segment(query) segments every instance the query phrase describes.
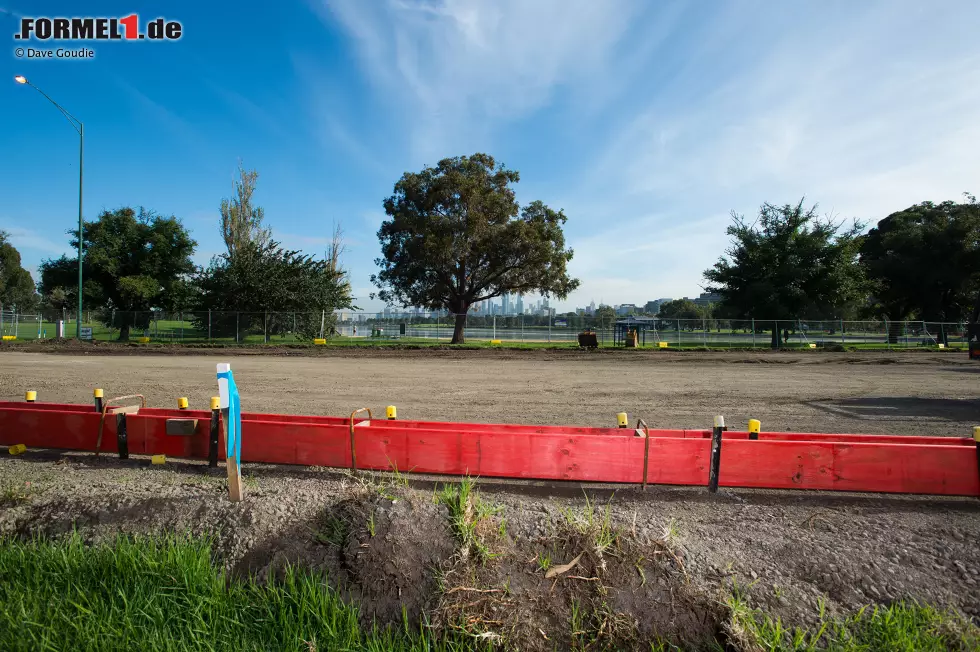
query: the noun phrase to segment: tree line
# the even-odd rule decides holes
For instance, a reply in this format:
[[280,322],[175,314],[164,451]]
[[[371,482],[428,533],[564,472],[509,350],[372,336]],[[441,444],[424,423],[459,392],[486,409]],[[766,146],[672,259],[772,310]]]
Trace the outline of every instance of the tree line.
[[[704,272],[708,290],[722,296],[712,316],[735,319],[886,319],[895,323],[913,319],[928,322],[976,322],[980,316],[980,205],[972,194],[964,193],[964,202],[923,202],[889,215],[864,234],[867,225],[856,220],[847,225],[843,221],[818,214],[816,205],[806,209],[804,201],[780,206],[764,203],[753,221],[735,213],[727,230],[732,244],[714,266]],[[781,333],[773,326],[771,334],[773,347],[781,344]]]
[[[719,304],[709,307],[678,299],[661,306],[660,317],[675,319],[851,320],[868,318],[954,322],[980,319],[980,203],[967,193],[963,202],[921,203],[887,216],[866,233],[864,223],[818,215],[817,206],[763,204],[753,219],[734,213],[727,231],[732,244],[704,275],[709,291],[722,296]],[[347,273],[339,265],[344,242],[338,227],[324,256],[317,257],[284,248],[264,224],[264,212],[252,200],[258,174],[240,166],[232,197],[221,201],[219,227],[227,250],[201,269],[191,262],[196,244],[178,219],[128,207],[105,212],[83,226],[83,304],[120,331],[120,340],[147,326],[153,309],[241,314],[209,320],[213,335],[261,328],[267,335],[293,330],[312,337],[331,324],[311,313],[355,308]],[[383,204],[386,216],[377,233],[381,248],[372,296],[389,305],[448,311],[455,316],[453,343],[461,343],[471,305],[509,293],[534,293],[563,300],[581,284],[567,272],[573,253],[563,238],[567,215],[536,200],[520,206],[514,189],[521,175],[485,153],[444,159],[417,172],[404,172]],[[77,259],[66,256],[41,264],[40,300],[48,307],[69,308],[76,303]],[[0,301],[26,306],[39,300],[16,252],[0,232]],[[612,308],[602,306],[596,317],[613,321]],[[772,345],[780,346],[782,334],[772,327]],[[279,313],[296,312],[286,321]]]
[[[285,248],[264,224],[264,211],[252,201],[258,174],[239,165],[233,196],[220,202],[219,228],[227,250],[200,268],[191,261],[197,245],[179,219],[141,208],[126,207],[103,211],[95,220],[83,222],[83,307],[96,312],[103,323],[119,329],[119,340],[128,340],[132,332],[148,329],[153,310],[195,311],[199,328],[210,329],[215,336],[228,336],[260,329],[268,335],[293,331],[312,338],[318,335],[332,321],[334,309],[354,308],[349,279],[339,260],[343,245],[341,229],[336,228],[327,251],[321,258]],[[77,303],[78,258],[64,255],[57,259],[45,260],[40,267],[39,299],[44,307],[69,309]],[[209,320],[207,311],[240,311],[240,317],[221,315]],[[276,312],[297,311],[295,319],[283,320]],[[77,248],[77,233],[70,231],[72,248]]]

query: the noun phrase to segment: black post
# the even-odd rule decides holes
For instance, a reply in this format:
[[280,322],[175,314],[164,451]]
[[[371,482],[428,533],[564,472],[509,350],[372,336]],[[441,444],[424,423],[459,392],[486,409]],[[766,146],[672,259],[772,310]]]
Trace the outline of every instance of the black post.
[[209,467],[217,467],[218,459],[219,436],[220,428],[220,418],[219,399],[216,397],[211,399],[211,413],[209,437]]
[[128,459],[129,455],[128,446],[128,439],[126,417],[125,413],[116,414],[117,438],[117,443],[119,458],[122,459]]
[[721,451],[722,443],[722,434],[725,428],[723,416],[715,416],[714,425],[712,436],[711,451],[709,474],[709,492],[716,493],[718,488]]
[[94,389],[94,401],[95,411],[100,414],[102,413],[103,409],[103,401],[104,393],[102,389]]

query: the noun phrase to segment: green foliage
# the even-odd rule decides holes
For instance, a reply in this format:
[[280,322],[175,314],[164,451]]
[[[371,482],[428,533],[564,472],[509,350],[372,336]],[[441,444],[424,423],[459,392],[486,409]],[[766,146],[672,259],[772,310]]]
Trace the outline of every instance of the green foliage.
[[[198,276],[197,283],[200,293],[197,309],[201,311],[217,311],[212,317],[211,326],[214,336],[233,336],[237,330],[242,334],[252,331],[264,332],[269,336],[293,331],[295,322],[295,331],[307,338],[319,337],[322,311],[326,312],[326,330],[332,325],[333,309],[353,308],[349,285],[344,272],[332,265],[330,261],[283,248],[276,242],[271,240],[264,244],[244,242],[234,255],[224,254],[212,259],[210,266]],[[206,329],[207,314],[198,313],[198,318]],[[223,314],[219,312],[241,311],[242,315]]]
[[538,292],[563,299],[580,284],[566,273],[573,251],[566,248],[562,229],[567,216],[537,201],[520,208],[510,184],[519,182],[519,173],[499,165],[487,154],[448,158],[417,173],[406,172],[394,186],[394,194],[383,202],[388,217],[378,232],[383,254],[376,261],[382,270],[371,278],[380,291],[376,295],[386,303],[448,310],[457,315],[453,343],[462,343],[467,310],[474,303],[509,292],[520,293]]
[[19,252],[9,241],[9,234],[0,230],[0,303],[8,308],[14,306],[21,311],[35,307],[38,300],[36,293],[34,281],[29,272],[21,266],[21,258]]
[[967,317],[973,304],[980,308],[976,293],[980,285],[980,204],[969,194],[965,203],[958,204],[950,201],[940,203],[924,202],[892,214],[882,220],[867,234],[861,247],[861,261],[872,281],[877,313],[893,320],[913,318],[928,321],[958,321]]
[[689,299],[675,299],[661,305],[657,317],[664,319],[675,319],[690,320],[707,319],[711,317],[711,310],[709,306],[699,306]]
[[[119,340],[128,340],[131,328],[145,329],[150,322],[150,309],[166,306],[174,307],[176,299],[187,292],[188,277],[195,269],[191,259],[196,243],[176,217],[164,217],[147,210],[126,207],[111,211],[104,211],[96,220],[83,223],[83,304],[88,308],[100,309],[102,322],[120,329]],[[58,259],[44,261],[41,266],[41,286],[43,295],[77,298],[77,258],[63,256]],[[74,236],[70,246],[77,248],[77,232],[67,231]]]
[[253,205],[252,198],[258,177],[257,170],[246,170],[240,162],[238,172],[239,178],[234,181],[235,196],[230,199],[222,199],[220,206],[220,230],[229,255],[233,255],[238,251],[246,248],[250,245],[263,246],[271,240],[271,231],[263,226],[264,208]]
[[602,305],[595,310],[595,320],[604,327],[608,327],[615,322],[617,317],[615,311],[615,309],[610,306]]
[[[758,219],[750,224],[745,217],[733,213],[733,225],[726,230],[733,244],[713,267],[703,274],[712,286],[706,290],[720,294],[726,315],[733,318],[748,318],[763,314],[775,319],[815,319],[839,316],[842,308],[863,297],[866,286],[862,270],[858,263],[859,235],[862,225],[854,223],[850,229],[842,230],[842,225],[817,216],[815,206],[805,211],[802,200],[796,205],[777,206],[766,203],[761,206]],[[778,330],[773,326],[772,347],[780,343]]]
[[425,627],[415,630],[406,624],[400,629],[364,630],[359,623],[357,607],[345,605],[319,574],[287,568],[284,578],[260,585],[255,582],[234,580],[211,567],[212,550],[207,542],[186,539],[120,538],[111,543],[87,548],[77,534],[62,542],[0,540],[0,649],[12,652],[42,650],[114,651],[145,650],[189,651],[220,650],[287,650],[442,651],[472,649],[472,642],[457,643],[434,638]]

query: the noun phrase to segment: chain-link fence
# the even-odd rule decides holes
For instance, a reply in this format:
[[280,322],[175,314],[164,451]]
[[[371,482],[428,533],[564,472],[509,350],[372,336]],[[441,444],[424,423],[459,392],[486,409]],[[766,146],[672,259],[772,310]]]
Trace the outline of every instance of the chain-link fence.
[[[965,323],[816,320],[790,320],[662,319],[654,317],[625,317],[607,320],[587,315],[489,315],[469,314],[464,332],[466,341],[486,341],[577,344],[579,332],[593,331],[600,346],[620,346],[631,340],[633,331],[637,346],[677,348],[822,348],[911,349],[924,347],[967,348]],[[452,340],[456,316],[446,313],[400,312],[385,311],[380,313],[327,311],[291,312],[168,312],[83,311],[82,337],[105,341],[124,339],[140,342],[271,344],[309,343],[316,337],[355,344],[376,341],[427,342]],[[48,339],[77,336],[74,311],[47,311],[23,313],[6,308],[0,311],[0,334],[22,340]]]

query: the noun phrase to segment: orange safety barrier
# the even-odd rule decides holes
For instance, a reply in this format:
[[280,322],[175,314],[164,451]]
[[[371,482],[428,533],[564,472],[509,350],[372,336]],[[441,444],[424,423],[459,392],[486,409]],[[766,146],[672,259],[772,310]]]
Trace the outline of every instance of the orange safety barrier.
[[[377,470],[397,470],[437,474],[643,484],[708,485],[711,429],[634,429],[437,422],[402,420],[352,421],[353,417],[332,417],[246,413],[242,415],[242,461]],[[809,433],[763,432],[753,441],[747,432],[724,431],[718,483],[723,487],[803,489],[980,496],[977,444],[970,438]],[[0,402],[0,441],[1,445],[25,444],[29,447],[95,451],[101,416],[90,406],[77,405]],[[210,411],[145,408],[125,417],[130,455],[165,455],[170,458],[208,459]],[[192,434],[167,434],[167,419],[199,420]],[[116,453],[116,420],[105,420],[102,452]]]

